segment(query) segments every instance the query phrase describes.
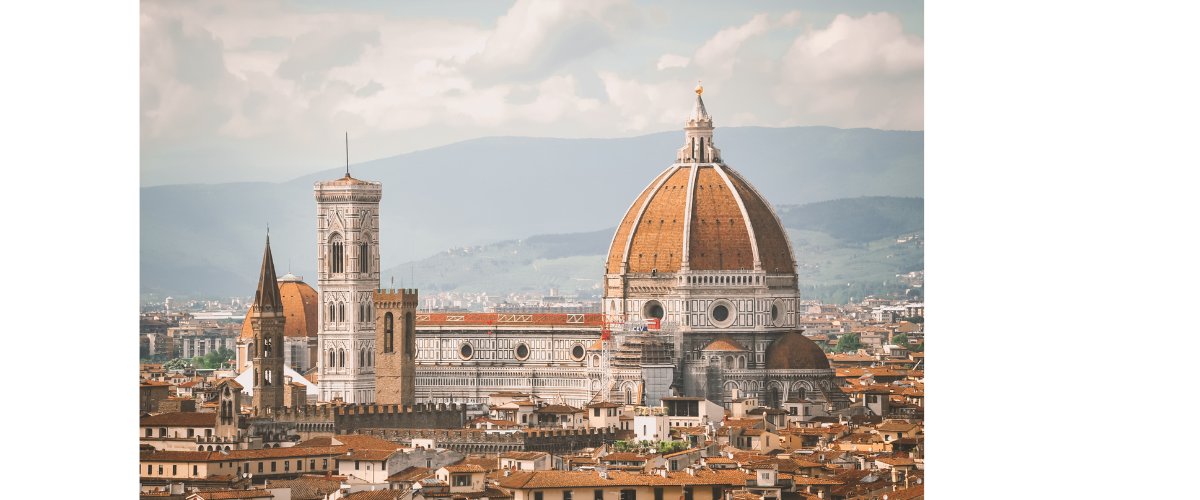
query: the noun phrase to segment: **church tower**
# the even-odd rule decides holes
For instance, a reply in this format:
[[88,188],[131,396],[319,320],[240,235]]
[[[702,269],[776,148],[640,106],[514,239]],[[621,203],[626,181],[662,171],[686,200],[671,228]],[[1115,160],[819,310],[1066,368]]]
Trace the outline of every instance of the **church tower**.
[[318,401],[330,401],[337,397],[347,403],[373,403],[375,391],[375,307],[372,296],[379,284],[379,241],[378,208],[382,193],[381,182],[355,180],[347,173],[343,178],[331,181],[317,182],[314,188],[317,203],[318,245],[318,290],[320,301],[318,339],[319,360]]
[[377,307],[376,330],[376,403],[388,405],[413,405],[415,401],[415,317],[418,301],[417,289],[376,290],[373,300]]
[[259,282],[250,316],[253,342],[253,407],[257,410],[284,406],[284,362],[283,341],[285,320],[282,301],[279,291],[268,237],[266,242]]

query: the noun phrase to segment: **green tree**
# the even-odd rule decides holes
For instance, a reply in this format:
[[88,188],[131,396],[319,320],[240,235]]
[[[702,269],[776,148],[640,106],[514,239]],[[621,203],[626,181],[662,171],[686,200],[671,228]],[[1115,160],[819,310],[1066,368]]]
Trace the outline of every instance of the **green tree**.
[[911,323],[919,324],[923,323],[923,317],[921,316],[912,316],[914,317],[901,318],[901,321],[907,321]]
[[854,352],[863,347],[860,341],[857,333],[847,333],[839,338],[834,351],[840,353]]
[[924,348],[924,344],[923,339],[920,343],[909,346],[910,353],[911,352],[916,352],[918,353],[923,352]]
[[892,337],[890,341],[891,344],[904,347],[909,345],[909,341],[906,335],[899,333]]
[[168,361],[164,363],[162,368],[165,370],[175,370],[182,369],[190,365],[188,360],[180,358],[176,358]]

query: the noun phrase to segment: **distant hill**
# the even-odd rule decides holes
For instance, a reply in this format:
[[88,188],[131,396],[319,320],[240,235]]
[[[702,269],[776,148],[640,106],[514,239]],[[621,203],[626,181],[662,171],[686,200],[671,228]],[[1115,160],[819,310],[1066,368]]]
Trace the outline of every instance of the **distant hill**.
[[[682,145],[683,132],[666,132],[630,138],[608,139],[565,139],[510,137],[481,138],[350,166],[355,178],[382,181],[381,250],[384,269],[444,252],[451,247],[486,245],[536,235],[547,235],[545,241],[528,238],[552,259],[568,255],[583,258],[574,245],[602,245],[606,249],[611,236],[593,234],[591,242],[555,239],[564,234],[593,231],[615,225],[642,189],[673,162],[675,150]],[[276,264],[315,283],[315,239],[313,182],[341,177],[340,167],[279,183],[189,184],[141,188],[141,279],[143,296],[205,294],[240,297],[253,293],[264,236],[269,223]],[[771,203],[793,205],[860,196],[923,197],[923,132],[807,127],[782,128],[723,127],[716,130],[716,141],[730,165],[744,175]]]
[[792,205],[777,206],[776,210],[785,227],[827,233],[834,238],[848,242],[861,243],[899,235],[923,229],[924,198],[870,197],[860,197],[851,200],[841,199],[808,204],[802,206]]
[[[908,288],[906,281],[895,276],[923,269],[923,244],[920,238],[900,243],[896,236],[923,236],[923,200],[919,198],[858,197],[801,205],[776,207],[789,234],[797,258],[803,297],[839,303],[873,294],[879,296],[905,292]],[[616,227],[594,232],[532,236],[523,240],[511,240],[465,248],[449,249],[427,258],[409,262],[383,270],[384,281],[395,276],[397,285],[414,286],[431,293],[451,291],[480,292],[501,295],[517,292],[543,292],[556,287],[564,294],[580,294],[585,298],[599,295],[605,257]]]

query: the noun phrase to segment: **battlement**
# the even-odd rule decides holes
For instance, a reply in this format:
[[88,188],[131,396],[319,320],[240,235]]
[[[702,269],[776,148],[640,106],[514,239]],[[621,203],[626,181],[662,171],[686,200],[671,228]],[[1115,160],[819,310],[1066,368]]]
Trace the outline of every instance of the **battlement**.
[[619,439],[620,431],[606,428],[537,430],[525,429],[510,433],[500,433],[479,429],[450,429],[360,428],[352,433],[366,435],[404,445],[411,446],[414,440],[433,440],[435,447],[449,449],[463,453],[493,453],[513,451],[543,451],[555,453],[569,453],[584,448],[593,448],[612,443]]
[[[416,308],[418,305],[418,289],[413,288],[411,289],[375,289],[373,296],[373,301],[377,307],[410,308]],[[388,303],[393,305],[381,305],[384,303]]]
[[309,405],[294,407],[283,407],[267,408],[255,415],[256,418],[270,419],[276,422],[311,423],[332,423],[334,432],[340,434],[351,433],[360,428],[403,428],[426,429],[452,429],[461,427],[465,419],[466,405],[450,403],[426,404],[422,403],[414,405],[390,405],[360,404],[336,406],[328,405]]

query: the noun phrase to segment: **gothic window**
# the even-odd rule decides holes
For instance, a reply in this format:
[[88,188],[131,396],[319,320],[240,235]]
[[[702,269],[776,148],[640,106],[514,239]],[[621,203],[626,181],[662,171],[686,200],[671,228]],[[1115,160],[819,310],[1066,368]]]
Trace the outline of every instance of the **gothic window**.
[[360,272],[366,273],[370,273],[370,257],[369,242],[360,243],[359,262]]
[[359,367],[364,366],[366,365],[365,361],[365,350],[360,349],[359,358]]
[[332,301],[329,304],[329,311],[326,320],[328,322],[336,322],[335,305]]
[[345,307],[344,303],[340,302],[337,305],[338,318],[338,322],[344,322],[345,320],[344,315],[345,317]]
[[415,330],[413,314],[410,311],[405,314],[405,321],[403,335],[402,339],[404,343],[405,354],[409,355],[413,354],[415,338]]
[[393,343],[393,314],[390,312],[386,312],[384,319],[384,353],[392,353],[394,344]]
[[331,273],[340,273],[344,272],[344,260],[345,256],[343,250],[343,244],[340,235],[335,234],[332,239],[331,244]]
[[344,349],[339,349],[338,352],[338,368],[344,368],[345,364],[345,353]]
[[331,349],[329,351],[329,356],[328,354],[329,360],[327,366],[327,368],[332,368],[336,367],[335,358],[335,351]]
[[366,315],[364,314],[365,312],[365,307],[363,303],[359,303],[359,320],[360,322],[365,321]]

